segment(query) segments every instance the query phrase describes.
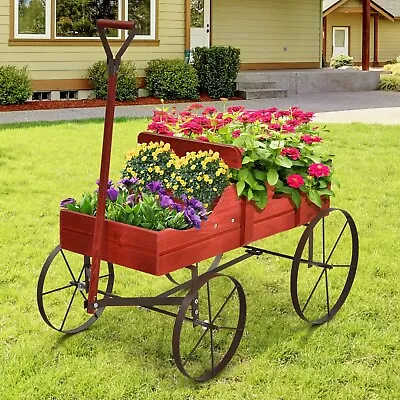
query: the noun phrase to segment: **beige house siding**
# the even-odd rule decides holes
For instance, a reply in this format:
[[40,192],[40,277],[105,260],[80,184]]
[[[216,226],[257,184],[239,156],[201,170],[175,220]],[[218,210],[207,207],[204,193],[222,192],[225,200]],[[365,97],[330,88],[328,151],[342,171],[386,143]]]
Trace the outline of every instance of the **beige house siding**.
[[[353,58],[355,63],[360,63],[362,59],[362,19],[361,14],[353,13],[346,14],[341,12],[333,12],[327,16],[327,44],[326,49],[327,53],[326,60],[328,63],[332,56],[333,42],[333,27],[349,27],[349,55]],[[373,20],[371,17],[370,55],[371,62],[373,59]]]
[[[10,15],[9,0],[0,0],[0,64],[13,64],[21,67],[27,65],[33,80],[64,79],[81,79],[87,77],[87,68],[97,61],[106,59],[103,48],[99,45],[70,45],[66,46],[48,45],[42,46],[38,45],[18,46],[9,44]],[[144,69],[148,61],[155,58],[184,58],[184,31],[185,17],[184,0],[158,0],[158,32],[159,46],[135,46],[134,42],[124,56],[124,60],[130,60],[134,62],[140,76],[144,76]],[[111,47],[115,53],[121,44],[117,44]]]
[[385,62],[393,59],[400,55],[400,20],[395,20],[394,22],[381,18],[379,22],[379,33],[378,37],[379,41],[379,62]]
[[317,0],[304,0],[300,1],[292,0],[283,1],[279,0],[249,0],[244,3],[242,0],[214,0],[212,4],[212,45],[229,45],[241,48],[241,58],[243,63],[284,63],[307,62],[319,63],[321,58],[321,47],[319,38],[321,34],[321,2]]
[[[354,63],[361,63],[362,57],[362,17],[361,13],[352,13],[346,14],[342,12],[333,12],[327,16],[327,61],[329,61],[332,55],[332,39],[333,27],[338,26],[346,26],[350,27],[350,46],[349,55],[354,58]],[[378,30],[378,59],[381,64],[400,55],[400,20],[391,21],[380,16]],[[370,37],[370,61],[373,62],[374,48],[374,20],[372,16],[371,20]]]

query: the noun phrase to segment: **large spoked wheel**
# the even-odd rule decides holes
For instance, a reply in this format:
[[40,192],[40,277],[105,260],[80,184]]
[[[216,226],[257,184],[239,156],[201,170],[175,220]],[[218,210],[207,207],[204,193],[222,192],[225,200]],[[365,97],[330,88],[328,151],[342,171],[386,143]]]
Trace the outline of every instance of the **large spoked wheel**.
[[344,303],[350,291],[355,277],[358,261],[359,246],[357,230],[354,221],[348,212],[340,209],[331,208],[322,211],[312,220],[305,230],[300,240],[294,256],[291,274],[291,295],[294,308],[299,317],[315,325],[320,325],[332,319]]
[[[102,313],[105,308],[100,308],[92,315],[87,313],[84,307],[84,301],[87,300],[87,294],[89,289],[90,275],[90,258],[72,252],[66,251],[57,246],[50,254],[44,264],[38,280],[37,293],[37,299],[39,311],[43,319],[49,326],[58,331],[70,334],[77,333],[86,329],[96,321]],[[112,263],[108,263],[106,272],[100,274],[99,283],[99,299],[112,291],[114,280],[114,271]]]
[[246,304],[245,295],[242,287],[237,280],[229,276],[220,274],[206,274],[195,280],[193,285],[181,305],[177,315],[173,332],[173,356],[178,369],[186,376],[196,381],[203,382],[213,378],[229,363],[236,351],[243,335],[246,317]]

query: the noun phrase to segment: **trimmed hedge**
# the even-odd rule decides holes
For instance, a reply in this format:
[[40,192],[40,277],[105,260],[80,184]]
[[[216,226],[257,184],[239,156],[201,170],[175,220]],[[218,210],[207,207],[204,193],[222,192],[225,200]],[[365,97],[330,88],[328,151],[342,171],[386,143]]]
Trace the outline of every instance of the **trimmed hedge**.
[[[136,68],[132,62],[123,61],[120,66],[118,73],[116,95],[116,99],[120,101],[131,101],[136,99],[138,94]],[[101,99],[106,99],[107,95],[107,86],[108,82],[107,69],[107,65],[106,61],[99,61],[88,68],[89,79],[94,89],[95,97]]]
[[396,91],[400,92],[400,76],[396,75],[384,75],[386,76],[381,76],[380,81],[378,88],[379,90],[392,91]]
[[228,46],[213,46],[209,48],[205,47],[196,47],[193,52],[194,66],[197,72],[201,90],[205,90],[211,98],[228,98],[233,97],[236,89],[236,81],[240,66],[240,49]]
[[176,59],[156,59],[150,61],[146,70],[146,76],[147,88],[150,94],[166,100],[189,99],[197,99],[199,96],[199,84],[197,76],[193,66],[184,62],[184,60]]
[[29,76],[27,72],[27,67],[19,68],[10,64],[5,66],[0,66],[0,104],[2,105],[23,103],[31,96],[33,91],[31,85]]

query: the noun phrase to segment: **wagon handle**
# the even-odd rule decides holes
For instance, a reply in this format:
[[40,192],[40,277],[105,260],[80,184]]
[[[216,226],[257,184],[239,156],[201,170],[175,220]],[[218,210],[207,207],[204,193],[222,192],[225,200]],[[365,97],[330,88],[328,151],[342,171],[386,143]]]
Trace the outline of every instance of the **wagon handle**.
[[[109,76],[114,74],[118,71],[121,61],[122,56],[125,52],[129,46],[133,39],[135,35],[135,26],[134,22],[130,21],[120,21],[112,20],[98,19],[96,23],[100,38],[102,42],[107,57],[108,73]],[[106,36],[105,31],[106,28],[128,30],[129,32],[128,36],[114,58],[113,54]]]
[[[107,56],[108,74],[107,99],[106,107],[101,162],[99,189],[93,241],[92,260],[87,307],[88,313],[95,313],[97,297],[100,266],[100,261],[102,257],[102,241],[105,222],[105,213],[111,153],[113,128],[117,80],[117,76],[122,57],[135,35],[134,22],[128,21],[98,20],[96,23],[103,46]],[[121,47],[114,57],[105,33],[105,28],[126,29],[130,30],[129,34]]]

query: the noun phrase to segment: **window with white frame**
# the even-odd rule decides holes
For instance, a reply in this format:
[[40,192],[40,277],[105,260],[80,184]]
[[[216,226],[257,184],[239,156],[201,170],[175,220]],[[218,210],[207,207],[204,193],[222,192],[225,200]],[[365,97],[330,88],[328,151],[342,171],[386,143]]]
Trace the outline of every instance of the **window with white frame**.
[[[137,39],[155,39],[156,13],[156,0],[52,0],[15,0],[15,27],[14,38],[49,39],[88,39],[97,37],[96,19],[124,20],[134,20],[137,30]],[[111,38],[120,38],[118,30],[109,30],[107,36]],[[51,22],[51,15],[55,17]]]

